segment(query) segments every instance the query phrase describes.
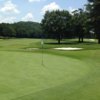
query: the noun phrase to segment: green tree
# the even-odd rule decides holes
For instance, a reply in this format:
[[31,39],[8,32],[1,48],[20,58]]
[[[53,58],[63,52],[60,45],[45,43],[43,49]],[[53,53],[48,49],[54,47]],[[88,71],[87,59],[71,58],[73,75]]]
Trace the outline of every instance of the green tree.
[[3,37],[11,37],[26,38],[40,38],[42,33],[42,31],[40,23],[32,22],[16,22],[18,23],[9,24],[5,23],[1,23],[0,26],[0,36]]
[[89,33],[87,32],[89,31],[88,28],[88,23],[87,25],[88,18],[87,14],[84,10],[83,12],[83,9],[80,9],[73,11],[72,20],[72,26],[71,24],[72,28],[72,29],[76,38],[77,36],[79,38],[79,42],[83,42],[84,36]]
[[87,0],[89,1],[90,9],[90,14],[91,22],[94,28],[94,30],[98,39],[98,43],[100,44],[100,24],[99,26],[100,22],[100,0]]
[[16,32],[16,36],[20,38],[26,37],[27,38],[37,38],[38,37],[39,38],[42,32],[41,27],[42,26],[38,23],[34,22],[17,22],[19,23],[14,23],[13,25],[15,28]]
[[65,10],[61,11],[57,10],[58,11],[51,11],[50,13],[48,10],[44,16],[44,19],[42,21],[42,27],[44,31],[44,33],[51,34],[55,36],[58,41],[59,45],[60,43],[60,42],[63,37],[63,35],[69,31],[70,25],[71,16],[68,11],[63,11]]
[[16,33],[15,30],[10,24],[2,23],[0,26],[0,32],[1,34],[0,35],[6,37],[15,37]]

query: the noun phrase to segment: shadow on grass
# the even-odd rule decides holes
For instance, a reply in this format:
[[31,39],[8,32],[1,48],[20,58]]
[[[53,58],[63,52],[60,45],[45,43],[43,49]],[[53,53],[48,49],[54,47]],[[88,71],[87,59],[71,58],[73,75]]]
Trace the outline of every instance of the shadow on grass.
[[71,44],[75,45],[76,44],[80,44],[77,42],[61,42],[60,44],[56,42],[47,42],[44,44],[55,45],[68,45],[66,44],[70,45],[68,44],[72,45]]
[[44,44],[53,45],[73,45],[84,44],[89,45],[98,44],[95,42],[88,42],[84,41],[86,42],[61,42],[60,44],[56,42],[50,42]]

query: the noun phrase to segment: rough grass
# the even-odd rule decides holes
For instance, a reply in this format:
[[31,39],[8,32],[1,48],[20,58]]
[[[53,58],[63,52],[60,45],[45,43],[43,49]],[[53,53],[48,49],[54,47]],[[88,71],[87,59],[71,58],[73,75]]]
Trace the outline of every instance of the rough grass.
[[[0,40],[0,100],[100,100],[100,85],[99,87],[100,81],[100,47],[99,45],[95,43],[71,44],[65,44],[59,45],[55,44],[45,44],[44,47],[45,49],[42,51],[41,49],[37,50],[27,51],[26,48],[33,48],[37,47],[41,48],[40,41],[41,40],[25,39],[9,39],[5,40]],[[85,49],[81,51],[61,51],[53,50],[50,48],[55,47],[59,47],[57,46],[64,47],[70,47],[68,46],[75,47],[81,47]],[[45,54],[43,54],[44,60],[44,65],[42,65],[42,52]],[[44,41],[46,42],[48,43],[48,41]]]

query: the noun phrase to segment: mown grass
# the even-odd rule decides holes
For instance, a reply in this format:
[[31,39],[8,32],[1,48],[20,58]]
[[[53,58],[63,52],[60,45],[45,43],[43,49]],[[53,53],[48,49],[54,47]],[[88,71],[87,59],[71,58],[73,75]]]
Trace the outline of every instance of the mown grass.
[[[72,40],[67,42],[60,45],[56,44],[54,40],[44,40],[45,42],[43,51],[41,47],[41,40],[37,39],[7,39],[3,40],[4,39],[0,40],[0,100],[100,100],[100,86],[99,88],[100,80],[100,45],[95,42],[88,42],[86,39],[85,43],[78,44],[74,39],[74,41]],[[84,49],[80,51],[63,51],[53,50],[54,47],[80,47]],[[28,48],[39,48],[41,49],[32,49],[32,50]],[[43,58],[43,62],[44,64],[42,66],[42,56]]]

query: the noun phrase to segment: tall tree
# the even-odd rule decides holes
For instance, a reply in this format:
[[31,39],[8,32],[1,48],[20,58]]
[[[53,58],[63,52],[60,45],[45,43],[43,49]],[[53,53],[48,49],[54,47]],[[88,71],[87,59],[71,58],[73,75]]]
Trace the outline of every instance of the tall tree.
[[48,10],[44,16],[44,19],[42,21],[42,27],[45,33],[51,34],[55,36],[57,37],[55,38],[57,38],[59,45],[63,35],[68,32],[70,25],[71,16],[68,11],[63,11],[65,10],[61,11],[57,10],[58,11],[51,11],[50,13]]
[[96,35],[98,39],[98,43],[100,44],[100,0],[88,0],[89,2],[90,8],[91,6],[90,13],[91,21],[95,31]]
[[79,39],[79,42],[83,42],[84,37],[88,30],[87,27],[87,16],[86,12],[82,9],[78,9],[78,10],[73,11],[72,20],[72,27],[74,34],[75,32],[75,37],[76,35]]

